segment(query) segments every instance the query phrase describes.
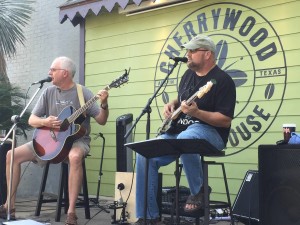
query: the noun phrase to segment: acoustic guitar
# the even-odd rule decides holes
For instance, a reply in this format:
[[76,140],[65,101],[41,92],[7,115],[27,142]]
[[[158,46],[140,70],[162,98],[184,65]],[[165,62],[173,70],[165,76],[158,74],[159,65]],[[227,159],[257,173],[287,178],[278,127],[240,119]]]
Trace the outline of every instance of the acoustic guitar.
[[[33,135],[33,145],[36,155],[42,160],[50,161],[52,163],[59,163],[66,159],[68,155],[74,141],[84,136],[86,132],[85,128],[81,126],[82,122],[86,119],[83,113],[100,98],[96,95],[88,101],[80,108],[76,110],[71,106],[65,107],[59,115],[58,118],[62,123],[59,129],[53,129],[48,127],[44,127],[36,128]],[[103,89],[108,90],[112,88],[116,88],[125,83],[129,81],[127,71],[126,69],[124,74]]]
[[[158,136],[167,132],[168,131],[173,129],[175,125],[175,122],[179,115],[182,113],[181,108],[182,107],[178,107],[171,115],[170,117],[166,118],[163,122],[161,127],[159,128],[157,136]],[[195,93],[187,100],[186,99],[186,104],[190,105],[196,98],[200,98],[204,96],[211,88],[213,86],[213,82],[212,81],[208,81],[207,84],[199,88],[199,90]]]

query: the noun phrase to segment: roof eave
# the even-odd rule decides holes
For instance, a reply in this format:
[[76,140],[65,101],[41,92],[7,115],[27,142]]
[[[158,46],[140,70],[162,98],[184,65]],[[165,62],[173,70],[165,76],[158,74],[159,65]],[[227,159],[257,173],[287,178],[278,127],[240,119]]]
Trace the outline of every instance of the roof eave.
[[[59,15],[59,19],[60,23],[64,23],[68,18],[74,26],[77,26],[79,23],[85,19],[89,11],[90,11],[95,14],[93,15],[98,15],[103,7],[105,9],[109,12],[110,12],[112,11],[114,7],[118,6],[124,9],[129,4],[133,4],[140,5],[143,0],[88,0],[79,0],[75,1],[69,1],[59,6],[60,10]],[[156,0],[152,0],[153,2]]]

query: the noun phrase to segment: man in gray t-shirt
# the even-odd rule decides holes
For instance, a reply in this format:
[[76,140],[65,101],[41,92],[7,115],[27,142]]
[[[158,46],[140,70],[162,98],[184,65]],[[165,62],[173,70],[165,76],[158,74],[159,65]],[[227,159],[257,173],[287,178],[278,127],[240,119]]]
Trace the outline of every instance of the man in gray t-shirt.
[[[59,143],[59,133],[63,133],[60,128],[64,126],[61,115],[62,113],[70,111],[72,116],[73,110],[81,108],[82,104],[95,97],[94,101],[99,98],[101,104],[100,106],[96,103],[91,104],[84,113],[87,118],[81,123],[82,131],[82,135],[70,143],[70,150],[66,155],[70,165],[69,184],[69,206],[67,218],[65,223],[66,225],[77,224],[77,217],[75,213],[76,202],[82,183],[82,161],[89,151],[90,137],[90,117],[94,118],[98,124],[102,125],[106,124],[109,113],[107,99],[108,101],[108,92],[105,90],[101,90],[94,96],[90,90],[82,86],[78,86],[73,80],[76,71],[76,67],[72,60],[66,57],[58,57],[53,62],[48,73],[52,79],[53,86],[48,87],[42,94],[33,110],[28,122],[32,127],[39,128],[36,133],[46,130],[48,137],[49,133],[53,139],[57,138]],[[10,212],[10,218],[15,219],[15,206],[16,192],[20,177],[20,164],[27,161],[36,161],[41,162],[34,149],[32,141],[16,148],[14,154],[12,182]],[[10,169],[11,149],[7,154],[7,162],[6,166],[7,176],[7,183],[10,183]],[[8,206],[6,201],[4,205],[0,206],[0,218],[7,218],[7,210]],[[75,125],[71,122],[66,128],[72,130]],[[83,96],[82,103],[81,103],[78,96]]]

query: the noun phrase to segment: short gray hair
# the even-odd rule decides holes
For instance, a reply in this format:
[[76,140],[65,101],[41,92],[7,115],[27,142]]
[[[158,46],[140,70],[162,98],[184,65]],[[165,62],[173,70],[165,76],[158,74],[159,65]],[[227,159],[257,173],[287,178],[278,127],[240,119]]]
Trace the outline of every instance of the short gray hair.
[[61,64],[61,68],[67,70],[72,76],[73,77],[75,76],[76,70],[76,66],[74,62],[69,58],[64,56],[62,56],[55,59],[58,60],[59,60]]

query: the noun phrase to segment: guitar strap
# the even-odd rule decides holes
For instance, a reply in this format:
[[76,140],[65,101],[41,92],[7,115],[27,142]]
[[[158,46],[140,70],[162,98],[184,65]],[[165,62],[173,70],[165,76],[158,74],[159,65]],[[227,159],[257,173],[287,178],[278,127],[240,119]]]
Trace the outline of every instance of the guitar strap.
[[[85,103],[83,94],[82,85],[78,84],[76,84],[77,88],[77,92],[80,104],[81,108]],[[86,112],[83,112],[83,115],[86,116]]]

